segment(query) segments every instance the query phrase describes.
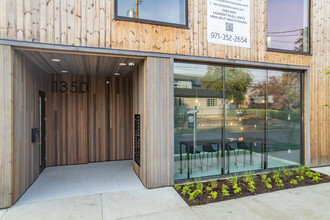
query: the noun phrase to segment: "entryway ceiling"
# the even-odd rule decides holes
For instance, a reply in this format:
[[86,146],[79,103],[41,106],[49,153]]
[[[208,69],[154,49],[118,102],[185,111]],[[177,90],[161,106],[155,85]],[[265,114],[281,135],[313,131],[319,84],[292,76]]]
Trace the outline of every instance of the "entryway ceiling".
[[[36,51],[28,50],[17,50],[17,52],[20,52],[38,66],[44,70],[48,73],[69,74],[74,74],[94,76],[114,76],[115,73],[120,73],[120,76],[124,77],[129,75],[139,64],[143,62],[143,58],[127,57],[118,57],[110,55],[88,54],[81,54],[65,52]],[[134,67],[130,67],[128,63],[133,63],[136,65]],[[58,63],[51,60],[56,59],[60,60]],[[63,73],[62,71],[67,71],[67,73]],[[122,66],[124,62],[126,65]]]

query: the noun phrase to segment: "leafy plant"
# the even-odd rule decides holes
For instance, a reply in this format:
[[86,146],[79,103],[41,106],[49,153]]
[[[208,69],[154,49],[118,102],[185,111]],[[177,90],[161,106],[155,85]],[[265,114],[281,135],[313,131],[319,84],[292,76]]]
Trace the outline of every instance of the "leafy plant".
[[274,171],[273,172],[273,179],[275,180],[276,179],[280,179],[283,175],[281,171],[282,170],[276,170]]
[[304,167],[305,166],[300,166],[296,169],[296,173],[300,176],[304,175],[305,172]]
[[189,200],[195,200],[198,195],[202,194],[202,191],[198,189],[196,189],[196,190],[189,194]]
[[305,179],[304,176],[296,176],[296,180],[297,178],[300,182],[301,181]]
[[238,184],[234,184],[233,187],[235,195],[236,194],[240,194],[242,190],[241,187],[238,187]]
[[214,198],[212,199],[216,199],[218,194],[218,193],[214,191],[211,191],[210,194],[210,196],[208,196],[209,199]]
[[195,188],[194,187],[194,184],[190,182],[187,182],[186,185],[187,186],[191,189]]
[[228,186],[224,184],[222,186],[222,194],[225,196],[230,196],[228,189]]
[[255,182],[253,181],[251,181],[248,183],[249,187],[249,191],[253,193],[253,191],[254,193],[256,189],[255,185]]
[[174,189],[178,191],[179,190],[183,187],[180,185],[176,185],[175,184]]
[[197,189],[203,191],[204,186],[202,182],[201,183],[200,179],[195,179],[195,184]]
[[206,188],[207,191],[212,191],[213,190],[212,187],[208,186]]
[[262,180],[262,181],[267,179],[267,175],[266,174],[262,174],[260,175]]
[[264,177],[266,178],[262,179],[262,181],[266,186],[269,190],[270,188],[271,190],[272,186],[270,183],[273,181],[268,177],[269,178]]
[[312,171],[308,171],[304,174],[310,178],[313,178],[314,177],[314,173]]
[[280,187],[284,187],[283,181],[280,179],[275,179],[276,185],[276,186]]
[[190,185],[185,185],[182,189],[182,193],[183,195],[190,194],[191,190],[189,186]]
[[269,183],[265,183],[265,184],[267,188],[268,189],[272,189],[272,185]]
[[218,184],[218,181],[216,180],[214,180],[210,182],[210,184],[212,188],[213,189],[217,188]]
[[313,179],[311,179],[315,182],[318,182],[322,180],[324,180],[320,177],[320,173],[319,172],[315,172],[313,175]]
[[235,176],[232,176],[229,180],[229,182],[233,185],[237,184],[236,185],[238,184],[238,177],[235,173]]
[[291,179],[289,183],[292,185],[297,185],[298,184],[296,180],[294,179],[292,179],[292,181]]
[[255,181],[256,177],[251,171],[247,173],[246,172],[244,178],[243,176],[243,181],[247,183],[252,182],[250,181]]
[[293,174],[292,170],[289,169],[285,167],[283,167],[281,171],[286,177],[289,177],[293,175]]
[[311,171],[309,167],[303,166],[303,169],[304,173],[309,172]]

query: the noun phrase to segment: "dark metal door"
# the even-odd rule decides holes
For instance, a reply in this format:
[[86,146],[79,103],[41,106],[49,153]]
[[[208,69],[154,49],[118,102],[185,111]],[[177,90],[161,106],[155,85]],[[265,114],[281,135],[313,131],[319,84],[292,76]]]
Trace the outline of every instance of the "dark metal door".
[[39,161],[39,168],[40,173],[45,169],[46,165],[46,148],[45,143],[46,145],[45,138],[45,127],[46,123],[45,108],[45,92],[39,91],[39,115],[40,119],[39,132],[39,156],[40,154]]

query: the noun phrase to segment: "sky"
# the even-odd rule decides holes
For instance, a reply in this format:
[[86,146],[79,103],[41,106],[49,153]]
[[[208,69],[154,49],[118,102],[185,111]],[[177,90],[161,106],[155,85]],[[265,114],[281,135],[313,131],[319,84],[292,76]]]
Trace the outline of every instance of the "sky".
[[[155,20],[164,22],[181,24],[185,24],[185,9],[184,11],[185,4],[185,0],[143,0],[142,5],[139,5],[139,18],[151,20]],[[118,12],[119,16],[127,16],[127,11],[135,8],[135,0],[118,0],[119,5]]]

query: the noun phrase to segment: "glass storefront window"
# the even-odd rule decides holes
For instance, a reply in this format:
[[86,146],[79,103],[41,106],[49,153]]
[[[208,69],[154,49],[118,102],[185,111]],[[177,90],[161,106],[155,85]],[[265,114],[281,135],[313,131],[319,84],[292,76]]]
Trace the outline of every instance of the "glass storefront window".
[[267,114],[268,130],[267,134],[268,146],[268,159],[268,167],[271,168],[290,165],[297,165],[301,163],[301,155],[300,151],[301,147],[301,72],[295,72],[273,71],[268,71],[268,94],[271,99],[268,106]]
[[309,0],[267,0],[267,40],[268,48],[292,51],[303,52],[309,52]]
[[174,157],[175,179],[185,179],[272,168],[300,164],[301,144],[301,72],[292,72],[247,68],[226,67],[211,65],[184,63],[174,63],[174,132],[175,148]]
[[223,114],[223,105],[224,101],[223,96],[223,68],[218,66],[210,66],[195,64],[175,63],[174,92],[175,102],[174,111],[175,147],[175,179],[182,179],[221,174],[221,164],[220,149],[222,144]]
[[168,0],[164,1],[156,0],[116,0],[116,7],[117,13],[116,17],[129,19],[134,20],[138,20],[151,23],[158,22],[169,24],[185,26],[187,25],[186,22],[186,0]]

